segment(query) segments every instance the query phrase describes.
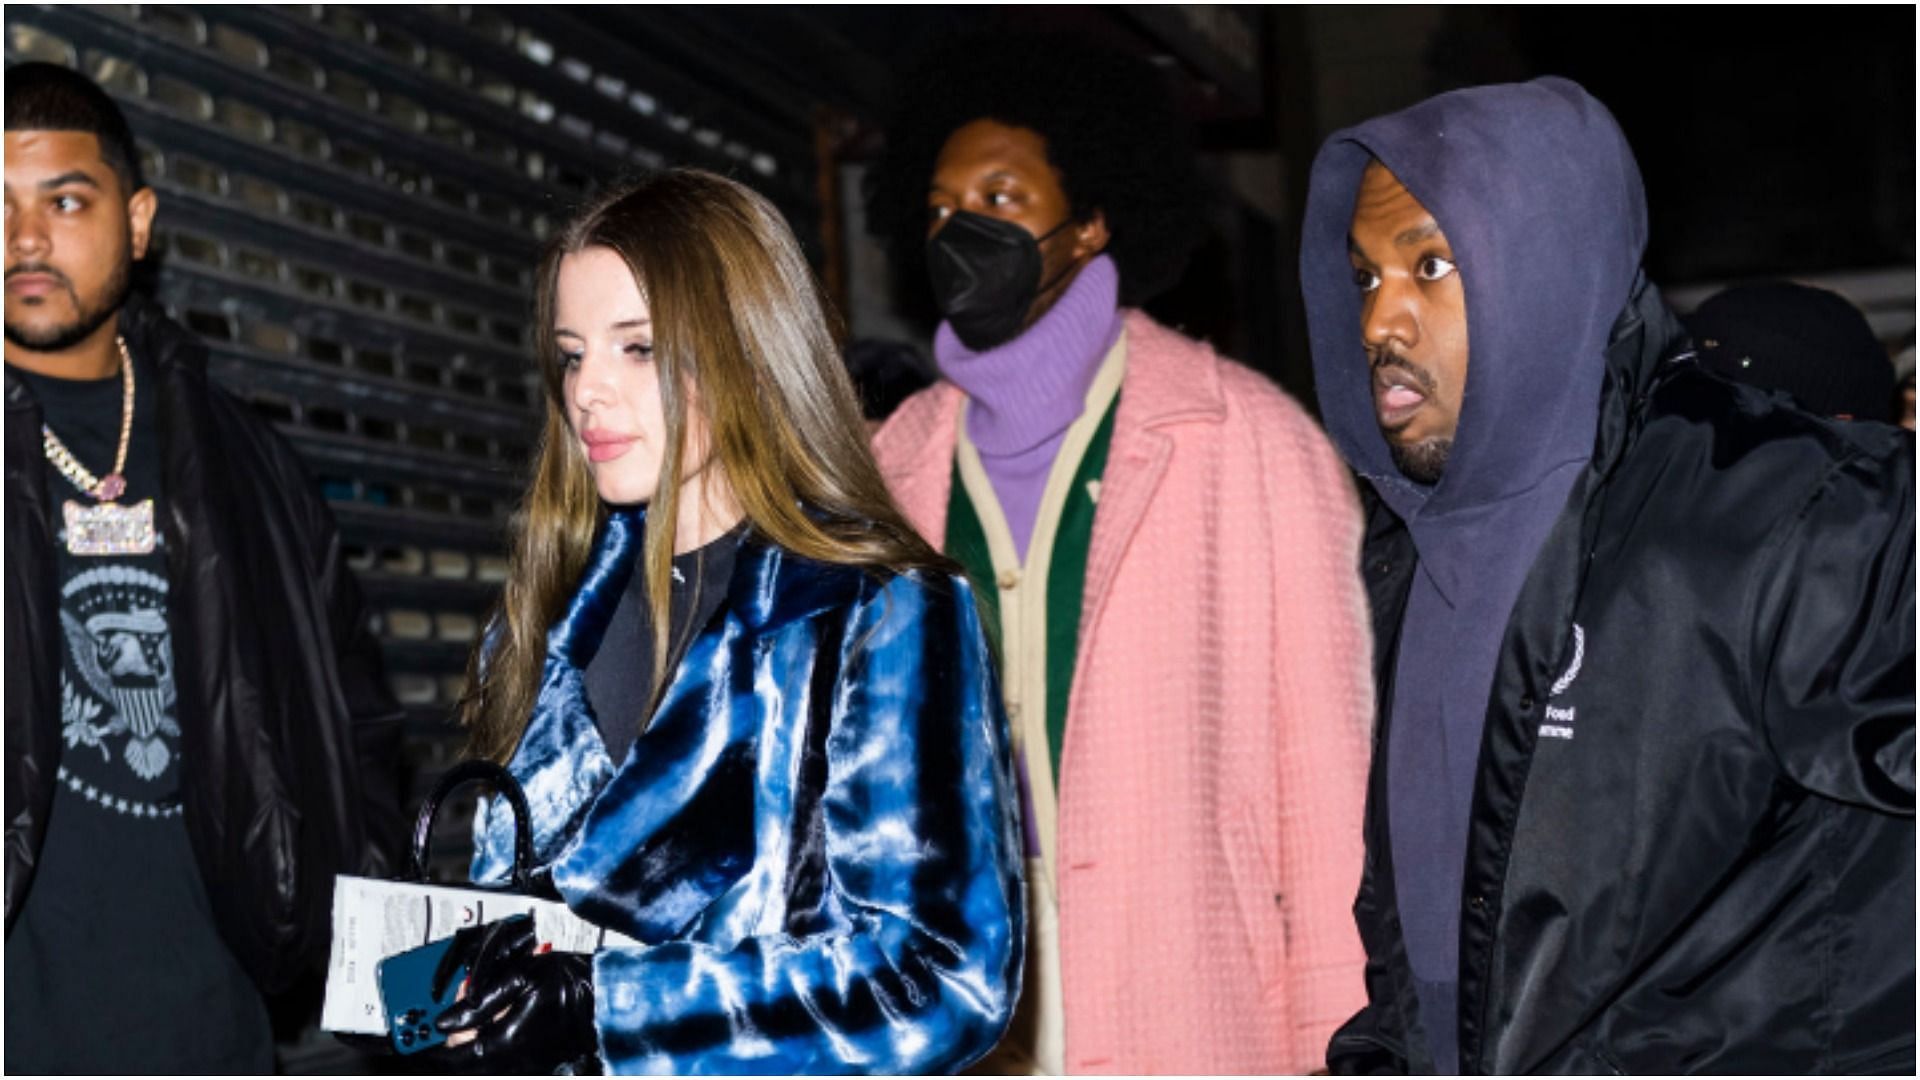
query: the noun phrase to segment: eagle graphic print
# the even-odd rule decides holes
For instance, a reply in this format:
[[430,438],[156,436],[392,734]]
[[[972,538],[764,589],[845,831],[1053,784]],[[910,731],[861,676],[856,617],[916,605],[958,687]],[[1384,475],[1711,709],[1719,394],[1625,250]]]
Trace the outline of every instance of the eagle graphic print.
[[166,613],[168,582],[163,576],[136,565],[113,563],[91,567],[65,581],[60,616],[66,646],[62,682],[62,757],[59,780],[87,801],[111,812],[146,818],[176,817],[180,728],[175,713],[174,663]]

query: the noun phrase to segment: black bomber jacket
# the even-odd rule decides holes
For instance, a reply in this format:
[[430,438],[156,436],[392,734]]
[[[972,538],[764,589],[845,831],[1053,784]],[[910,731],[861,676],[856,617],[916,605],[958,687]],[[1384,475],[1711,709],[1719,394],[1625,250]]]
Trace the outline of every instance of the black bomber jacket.
[[[151,302],[134,295],[121,312],[121,330],[130,348],[156,365],[164,500],[161,527],[170,583],[168,621],[175,651],[185,824],[222,938],[263,992],[278,991],[324,962],[330,929],[333,876],[341,872],[384,875],[393,867],[400,836],[398,774],[400,712],[385,688],[380,659],[330,513],[287,443],[244,405],[210,383],[204,347]],[[62,748],[59,727],[60,648],[53,502],[45,484],[38,405],[24,382],[8,374],[5,387],[5,921],[9,934],[33,883]]]
[[[1914,893],[1915,524],[1913,435],[1885,425],[1826,422],[1700,371],[1678,322],[1644,278],[1614,329],[1595,453],[1530,572],[1507,626],[1488,705],[1471,814],[1461,910],[1458,1036],[1463,1072],[1908,1072],[1914,1071],[1915,945]],[[1371,498],[1363,564],[1375,618],[1379,714],[1368,794],[1366,868],[1355,911],[1367,952],[1368,1006],[1332,1038],[1328,1061],[1336,1073],[1432,1071],[1395,910],[1384,775],[1398,632],[1418,556],[1404,523]]]

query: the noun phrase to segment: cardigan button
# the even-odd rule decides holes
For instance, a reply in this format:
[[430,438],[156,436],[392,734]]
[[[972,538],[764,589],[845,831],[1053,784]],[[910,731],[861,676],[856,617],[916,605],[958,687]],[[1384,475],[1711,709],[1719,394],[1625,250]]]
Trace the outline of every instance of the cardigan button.
[[1011,590],[1018,585],[1020,578],[1019,572],[1011,569],[1000,571],[998,578],[998,585],[1003,590]]
[[1392,571],[1393,565],[1390,560],[1384,558],[1374,561],[1371,566],[1371,569],[1375,576],[1384,578]]

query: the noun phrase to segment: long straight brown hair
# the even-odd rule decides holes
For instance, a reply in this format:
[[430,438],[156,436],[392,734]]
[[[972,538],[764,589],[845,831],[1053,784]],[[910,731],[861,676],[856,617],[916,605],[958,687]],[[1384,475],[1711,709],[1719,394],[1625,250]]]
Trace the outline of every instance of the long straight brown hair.
[[642,563],[654,632],[653,699],[669,676],[669,583],[679,501],[687,441],[689,397],[698,402],[710,449],[707,467],[719,469],[753,533],[804,558],[875,569],[955,571],[956,566],[921,539],[890,498],[867,442],[867,430],[814,276],[784,220],[770,203],[743,185],[703,171],[673,169],[610,192],[575,217],[550,244],[538,270],[535,326],[537,357],[545,388],[545,419],[530,489],[515,521],[508,581],[484,642],[471,657],[460,719],[470,728],[472,753],[499,761],[508,759],[528,723],[544,665],[546,635],[579,584],[605,511],[564,404],[564,367],[554,339],[555,296],[561,259],[591,247],[606,247],[624,258],[649,305],[667,437],[657,493],[648,508]]

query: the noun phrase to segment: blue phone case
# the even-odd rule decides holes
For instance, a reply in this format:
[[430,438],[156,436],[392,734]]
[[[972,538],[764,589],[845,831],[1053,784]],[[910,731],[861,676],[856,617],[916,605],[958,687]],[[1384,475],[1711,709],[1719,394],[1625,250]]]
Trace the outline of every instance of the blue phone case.
[[435,998],[432,993],[433,978],[442,958],[453,945],[453,937],[448,938],[385,958],[376,965],[376,978],[394,1047],[402,1055],[412,1054],[445,1043],[447,1036],[435,1028],[434,1021],[454,1000],[468,973],[463,966],[447,984],[443,997]]

